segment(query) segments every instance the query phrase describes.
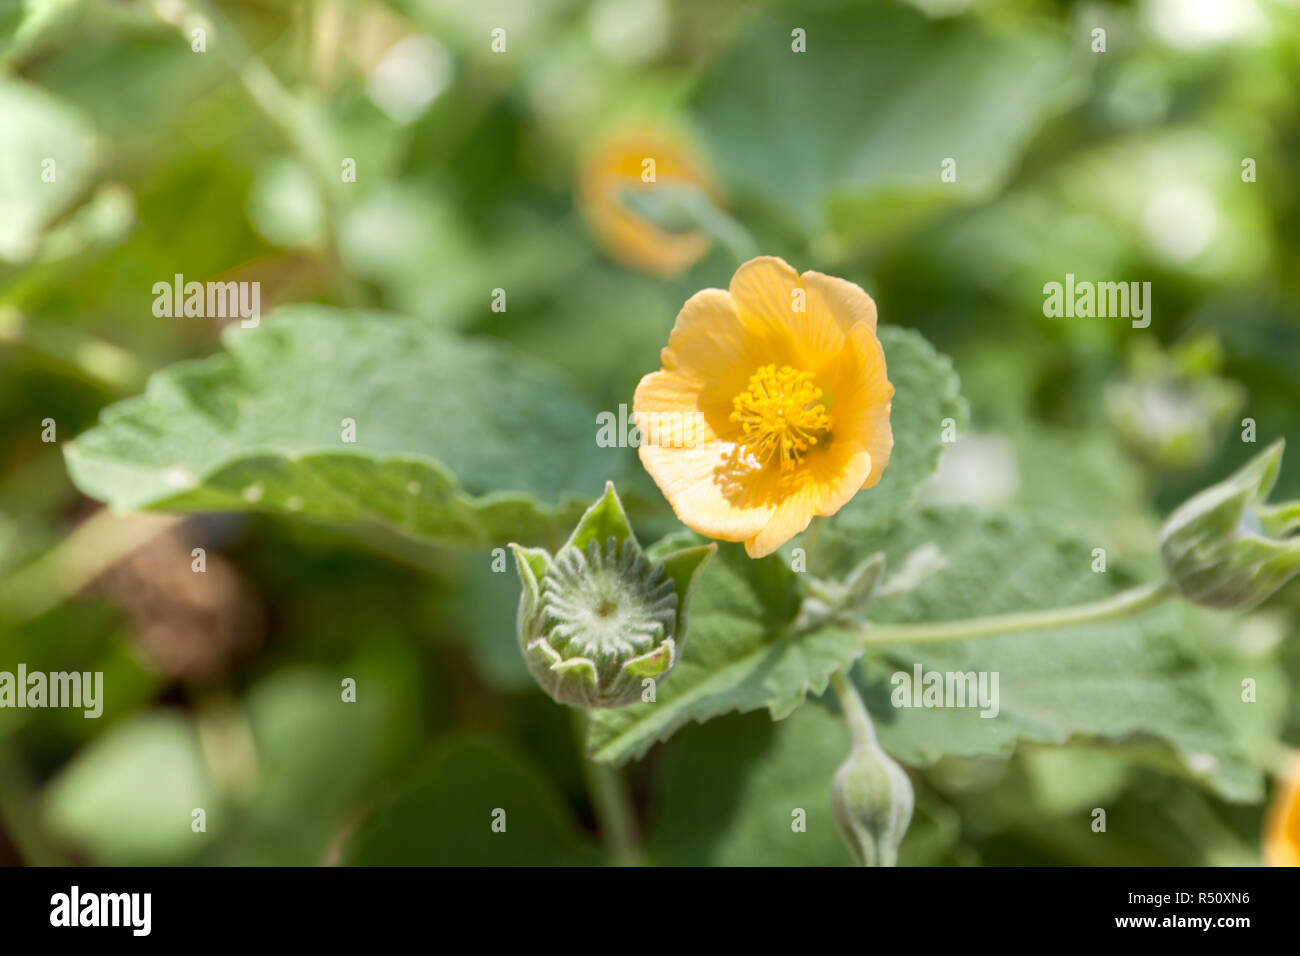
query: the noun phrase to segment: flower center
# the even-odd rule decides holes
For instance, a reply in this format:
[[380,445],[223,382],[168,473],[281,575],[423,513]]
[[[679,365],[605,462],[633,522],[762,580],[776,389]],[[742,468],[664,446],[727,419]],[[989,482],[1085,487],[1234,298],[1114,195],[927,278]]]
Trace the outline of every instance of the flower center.
[[745,390],[734,397],[730,420],[740,424],[743,431],[741,441],[756,458],[764,463],[779,459],[781,471],[791,471],[803,454],[831,430],[833,422],[821,400],[823,393],[814,383],[812,375],[787,365],[777,366],[773,364],[759,368],[751,377]]

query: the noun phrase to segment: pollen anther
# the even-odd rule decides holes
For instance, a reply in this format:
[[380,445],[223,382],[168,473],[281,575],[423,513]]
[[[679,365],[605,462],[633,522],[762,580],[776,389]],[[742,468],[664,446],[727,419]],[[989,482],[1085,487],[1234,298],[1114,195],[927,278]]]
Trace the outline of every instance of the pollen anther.
[[788,365],[778,366],[771,364],[759,368],[750,378],[746,389],[734,397],[730,421],[740,424],[742,431],[741,443],[762,463],[778,461],[782,471],[791,471],[803,455],[830,432],[834,424],[822,401],[823,391],[815,383],[812,375]]

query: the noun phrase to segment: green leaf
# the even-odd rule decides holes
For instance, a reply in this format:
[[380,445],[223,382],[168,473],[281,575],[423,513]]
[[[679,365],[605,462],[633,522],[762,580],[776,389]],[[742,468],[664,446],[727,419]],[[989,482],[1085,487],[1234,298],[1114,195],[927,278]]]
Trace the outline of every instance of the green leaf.
[[[761,714],[728,717],[683,731],[666,751],[648,844],[654,861],[663,865],[850,865],[853,861],[836,828],[829,797],[831,778],[850,750],[849,732],[843,722],[824,710],[807,706],[777,725]],[[794,830],[795,810],[803,810],[803,832]]]
[[[290,667],[279,669],[253,686],[245,700],[257,771],[247,782],[246,801],[231,813],[233,823],[197,863],[298,866],[320,865],[327,860],[330,848],[382,773],[418,745],[420,702],[427,701],[429,687],[418,678],[419,659],[409,646],[385,638],[362,648],[333,674],[322,668]],[[342,700],[341,673],[356,680],[356,701]]]
[[42,231],[75,202],[90,181],[100,149],[93,128],[79,112],[39,88],[20,81],[0,76],[0,261],[24,262],[37,251]]
[[683,548],[655,559],[663,562],[666,575],[672,580],[677,600],[676,627],[679,647],[685,639],[687,631],[687,614],[704,567],[717,552],[717,544],[712,542],[706,545]]
[[[45,814],[52,831],[84,847],[99,862],[125,865],[175,862],[188,857],[222,830],[222,817],[216,810],[218,800],[200,754],[198,737],[191,720],[177,712],[157,711],[127,718],[93,740],[61,769],[46,793]],[[192,832],[192,811],[198,807],[207,810],[206,832]]]
[[[811,237],[822,235],[828,226],[848,239],[880,239],[943,209],[989,198],[1008,181],[1024,148],[1043,121],[1083,97],[1090,65],[1060,31],[985,29],[973,17],[938,22],[895,2],[800,4],[755,19],[732,47],[716,60],[701,86],[694,109],[697,122],[728,184],[753,193]],[[806,31],[806,53],[792,51],[791,29],[796,25]],[[955,159],[955,181],[941,181],[942,162]]]
[[1018,753],[1020,771],[1025,777],[1029,800],[1037,811],[1049,816],[1066,817],[1075,813],[1086,817],[1092,808],[1111,805],[1129,785],[1133,770],[1123,754],[1098,747],[1042,747],[1026,746]]
[[344,857],[351,865],[592,865],[600,863],[600,852],[577,832],[567,810],[549,782],[534,767],[490,737],[467,736],[446,743],[428,759],[413,768],[402,790],[366,818],[350,841]]
[[[1074,737],[1099,738],[1164,754],[1165,769],[1196,779],[1233,801],[1252,801],[1263,796],[1258,746],[1228,714],[1244,706],[1240,699],[1240,664],[1228,664],[1239,679],[1223,683],[1211,645],[1231,619],[1172,602],[1135,617],[1047,631],[938,643],[880,646],[870,651],[856,671],[883,744],[897,759],[912,765],[930,765],[943,755],[1009,755],[1020,740],[1062,743]],[[895,567],[915,548],[931,543],[940,549],[945,565],[912,591],[880,597],[870,605],[869,616],[874,621],[937,621],[1080,603],[1103,598],[1137,581],[1114,562],[1105,574],[1092,572],[1093,550],[1106,542],[1084,540],[1030,517],[991,516],[956,507],[919,511],[878,544]],[[980,717],[980,708],[893,706],[893,674],[914,674],[917,665],[925,672],[998,674],[1000,704],[995,718]]]
[[304,248],[309,250],[320,244],[326,231],[325,205],[312,171],[295,160],[284,157],[275,157],[263,163],[257,171],[248,199],[248,217],[255,230],[269,244],[286,248]]
[[[368,635],[369,640],[338,669],[297,667],[281,668],[252,686],[246,698],[227,707],[210,697],[197,717],[169,710],[154,710],[126,718],[86,745],[55,777],[47,792],[45,814],[53,831],[89,853],[97,863],[113,865],[184,863],[275,865],[320,865],[339,830],[381,772],[416,745],[420,701],[427,702],[429,689],[418,680],[418,658],[407,643]],[[355,702],[342,701],[339,673],[355,678],[359,691]],[[192,832],[192,810],[204,808],[206,831]]]
[[[1033,423],[1010,430],[1008,437],[1014,444],[1018,479],[1014,502],[1017,508],[1051,515],[1053,520],[1080,534],[1100,535],[1102,539],[1135,554],[1147,552],[1158,531],[1158,523],[1150,512],[1149,491],[1143,475],[1122,452],[1111,433],[1087,429],[1052,428]],[[1156,568],[1159,558],[1151,551]]]
[[[914,499],[921,484],[934,472],[942,450],[945,419],[950,419],[959,430],[966,420],[967,408],[960,394],[960,382],[950,360],[914,331],[882,325],[878,332],[884,348],[890,381],[896,386],[890,415],[895,444],[889,462],[878,485],[860,493],[835,515],[832,535],[822,538],[827,553],[811,555],[821,568],[828,566],[846,550],[888,527]],[[852,561],[860,556],[855,550],[848,558]]]
[[635,539],[623,507],[612,482],[607,482],[602,496],[586,510],[564,546],[584,551],[589,543],[594,540],[603,547],[605,541],[612,537],[617,541],[620,547],[629,539]]
[[619,460],[595,445],[594,415],[557,374],[497,344],[472,342],[394,317],[303,305],[283,308],[250,330],[230,325],[222,338],[229,353],[174,366],[154,376],[145,394],[104,410],[99,425],[64,448],[68,468],[79,489],[120,509],[280,511],[334,522],[375,521],[405,534],[450,544],[481,545],[502,540],[557,541],[571,526]]
[[[1043,748],[1027,745],[996,782],[983,778],[974,761],[961,761],[967,767],[948,766],[930,775],[948,777],[948,789],[984,865],[1127,866],[1259,866],[1258,815],[1223,803],[1177,779],[1157,775],[1134,765],[1126,751],[1092,745]],[[1093,809],[1105,808],[1105,835],[1092,831]]]
[[498,559],[483,556],[457,563],[446,571],[446,585],[432,592],[431,625],[448,629],[472,656],[479,676],[495,690],[508,692],[534,688],[535,684],[527,669],[516,635],[521,599],[524,595],[525,612],[530,613],[538,597],[537,585],[551,560],[544,549],[519,549],[514,550],[515,569],[493,570]]
[[531,616],[534,612],[540,599],[539,584],[551,563],[550,555],[543,548],[525,548],[512,543],[510,547],[515,558],[516,568],[522,592],[518,615],[521,621]]
[[751,561],[739,545],[723,544],[701,582],[692,607],[689,638],[675,670],[656,688],[656,701],[591,714],[587,747],[596,760],[617,763],[642,756],[654,742],[665,739],[692,720],[702,722],[723,713],[768,708],[775,719],[789,715],[810,691],[819,695],[825,690],[830,674],[847,666],[862,652],[862,641],[853,632],[831,627],[796,634],[792,627],[799,604],[793,573],[779,555]]
[[[821,707],[804,707],[787,719],[775,724],[761,714],[725,717],[701,727],[686,728],[672,743],[664,757],[648,844],[654,862],[664,865],[779,866],[847,866],[854,862],[833,820],[829,794],[832,775],[850,752],[850,736],[844,721]],[[901,865],[933,865],[944,862],[958,835],[954,814],[922,787],[918,789],[913,821],[900,849]]]

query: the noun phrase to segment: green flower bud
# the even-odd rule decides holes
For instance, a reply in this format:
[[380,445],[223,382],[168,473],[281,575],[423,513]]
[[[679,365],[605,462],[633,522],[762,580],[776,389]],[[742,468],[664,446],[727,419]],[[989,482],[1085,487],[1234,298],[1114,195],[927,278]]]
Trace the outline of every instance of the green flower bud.
[[810,575],[803,581],[803,597],[797,629],[809,629],[840,620],[854,621],[859,618],[875,593],[885,571],[885,554],[876,553],[863,560],[841,581],[818,578]]
[[907,830],[913,811],[914,798],[912,785],[906,771],[880,748],[872,734],[871,738],[857,742],[833,778],[831,794],[833,812],[842,835],[858,863],[865,866],[892,866],[896,864],[898,848]]
[[1126,451],[1143,463],[1157,470],[1172,471],[1189,469],[1207,462],[1217,450],[1226,427],[1246,400],[1245,390],[1236,382],[1219,377],[1223,351],[1213,336],[1198,336],[1164,351],[1142,339],[1130,355],[1128,376],[1106,387],[1103,408]]
[[612,484],[608,482],[604,496],[587,510],[568,541],[553,557],[544,550],[511,544],[523,588],[517,618],[518,639],[529,671],[547,693],[560,703],[587,708],[623,706],[641,699],[645,680],[661,680],[677,662],[685,635],[686,608],[701,569],[716,550],[715,544],[682,548],[662,555],[644,553],[637,542]]
[[1300,501],[1274,506],[1264,504],[1280,470],[1284,443],[1280,439],[1227,479],[1202,491],[1175,510],[1165,523],[1160,536],[1161,554],[1171,583],[1182,596],[1195,604],[1224,609],[1246,609],[1262,602],[1300,571]]

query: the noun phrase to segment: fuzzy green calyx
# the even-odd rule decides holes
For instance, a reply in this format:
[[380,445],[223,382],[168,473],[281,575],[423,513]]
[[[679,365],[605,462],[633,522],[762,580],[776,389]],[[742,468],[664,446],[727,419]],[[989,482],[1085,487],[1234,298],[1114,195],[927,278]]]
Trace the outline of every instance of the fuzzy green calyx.
[[898,848],[908,828],[913,811],[914,793],[908,774],[873,739],[856,743],[832,779],[831,800],[834,817],[844,839],[857,862],[864,866],[896,866]]
[[585,552],[572,547],[561,550],[540,582],[541,602],[541,636],[562,661],[582,661],[594,670],[595,702],[583,701],[587,707],[624,697],[624,684],[638,676],[657,677],[673,664],[677,596],[662,566],[651,565],[633,541],[619,542],[611,536],[602,546],[591,540]]
[[878,741],[871,718],[850,677],[842,672],[831,675],[830,682],[838,697],[852,740],[852,749],[831,780],[831,801],[834,818],[844,840],[856,861],[863,866],[894,866],[897,862],[898,849],[909,826],[914,807],[914,792],[906,771],[883,750]]
[[798,627],[809,629],[837,621],[859,619],[874,595],[883,578],[886,562],[884,553],[876,553],[863,560],[841,581],[808,576],[803,583],[804,594],[801,605]]
[[589,708],[622,706],[642,699],[648,683],[663,679],[675,664],[685,636],[685,612],[698,575],[717,546],[688,547],[652,557],[639,547],[611,482],[603,495],[584,515],[570,539],[553,557],[544,550],[512,545],[522,585],[517,623],[518,639],[528,668],[541,687],[559,703]]
[[1261,603],[1300,571],[1300,501],[1270,506],[1264,503],[1280,471],[1284,442],[1279,439],[1227,479],[1198,493],[1173,512],[1160,533],[1160,551],[1171,583],[1181,596],[1194,604],[1223,609],[1246,609]]

